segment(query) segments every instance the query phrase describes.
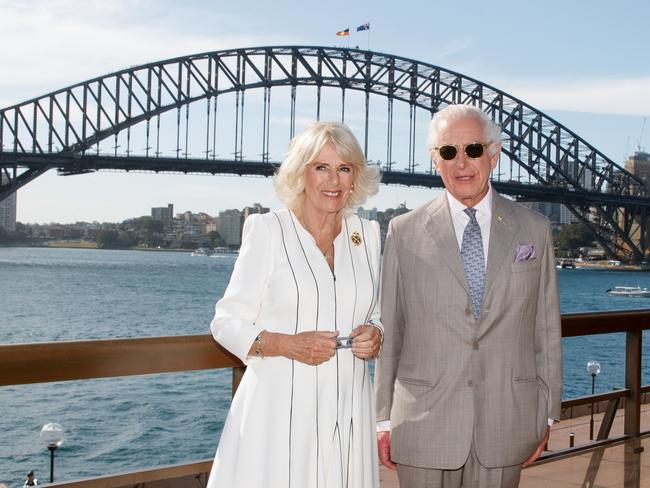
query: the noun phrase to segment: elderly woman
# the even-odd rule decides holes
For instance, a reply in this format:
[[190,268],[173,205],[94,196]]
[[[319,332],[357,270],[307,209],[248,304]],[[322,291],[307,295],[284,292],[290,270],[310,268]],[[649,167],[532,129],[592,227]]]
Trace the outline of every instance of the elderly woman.
[[292,141],[287,155],[275,178],[276,191],[287,209],[249,217],[244,224],[242,246],[226,292],[217,305],[211,328],[214,339],[246,363],[247,369],[231,405],[209,480],[208,488],[315,487],[322,488],[379,487],[372,388],[367,363],[379,353],[383,331],[379,319],[378,292],[380,249],[379,225],[360,218],[350,211],[378,190],[378,169],[368,167],[358,142],[346,126],[338,123],[313,123]]

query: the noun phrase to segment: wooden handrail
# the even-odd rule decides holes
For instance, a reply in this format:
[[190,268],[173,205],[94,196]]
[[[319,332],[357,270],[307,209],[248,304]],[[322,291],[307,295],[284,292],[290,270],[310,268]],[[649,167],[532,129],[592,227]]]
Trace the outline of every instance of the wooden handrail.
[[594,395],[590,395],[578,397],[562,401],[562,409],[571,408],[578,406],[592,404],[617,398],[625,398],[629,396],[630,391],[627,389],[618,389],[610,392]]
[[187,371],[217,368],[232,368],[241,367],[242,363],[237,358],[215,343],[211,335],[195,335],[146,338],[75,341],[6,345],[0,345],[0,386],[48,382]]
[[[0,386],[135,375],[187,371],[204,369],[242,367],[240,360],[215,343],[211,335],[199,335],[122,339],[107,339],[84,341],[66,341],[22,344],[0,345]],[[566,314],[562,315],[562,337],[568,337],[619,332],[629,332],[650,329],[650,310],[624,311]]]
[[562,314],[562,337],[568,337],[623,332],[629,332],[650,329],[650,309],[643,309],[643,310],[578,313]]
[[[77,488],[107,488],[148,486],[145,484],[163,480],[167,480],[185,477],[195,477],[198,475],[207,475],[210,471],[213,461],[212,459],[208,459],[189,463],[165,466],[135,471],[70,481],[55,482],[46,486],[53,487]],[[199,484],[195,486],[204,486],[204,484]]]

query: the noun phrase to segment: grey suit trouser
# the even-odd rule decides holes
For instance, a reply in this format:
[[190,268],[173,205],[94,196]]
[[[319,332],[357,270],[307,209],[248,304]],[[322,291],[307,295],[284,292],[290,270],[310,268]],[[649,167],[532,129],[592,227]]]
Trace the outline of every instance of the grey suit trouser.
[[413,467],[407,465],[397,464],[397,471],[400,488],[517,488],[519,484],[521,469],[520,465],[497,468],[486,468],[479,463],[472,444],[468,458],[465,464],[456,470],[444,470]]

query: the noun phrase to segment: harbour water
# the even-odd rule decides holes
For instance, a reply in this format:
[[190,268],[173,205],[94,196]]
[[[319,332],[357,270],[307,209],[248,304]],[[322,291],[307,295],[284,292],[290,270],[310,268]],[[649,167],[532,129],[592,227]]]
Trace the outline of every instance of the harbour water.
[[[39,430],[47,422],[59,422],[67,431],[63,446],[56,453],[56,480],[68,480],[209,458],[213,456],[229,404],[231,372],[219,370],[44,384],[0,388],[0,482],[12,487],[21,486],[27,472],[32,468],[43,483],[49,477],[49,452],[39,442]],[[236,255],[192,256],[188,253],[29,248],[0,248],[0,342],[5,344],[69,340],[198,334],[207,334],[214,303],[224,292]],[[650,273],[575,269],[559,270],[562,313],[571,312],[650,308],[649,299],[607,296],[606,289],[619,285],[650,287]],[[597,359],[603,367],[595,388],[601,392],[624,385],[624,338],[622,334],[564,339],[566,399],[591,393],[591,378],[584,369],[588,360]],[[650,383],[648,355],[643,356],[643,384]]]

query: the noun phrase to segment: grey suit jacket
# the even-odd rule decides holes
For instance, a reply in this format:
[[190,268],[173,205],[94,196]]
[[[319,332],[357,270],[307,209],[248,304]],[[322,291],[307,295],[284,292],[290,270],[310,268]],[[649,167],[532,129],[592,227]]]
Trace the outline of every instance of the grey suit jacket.
[[[473,441],[479,461],[488,468],[521,464],[540,443],[550,418],[559,419],[562,390],[562,355],[558,289],[551,231],[547,218],[494,193],[485,290],[480,317],[476,321],[472,314],[470,297],[446,195],[442,195],[428,204],[392,220],[386,240],[382,273],[381,319],[385,329],[384,344],[375,370],[377,419],[391,421],[391,453],[393,461],[412,466],[441,469],[457,469],[465,463]],[[517,245],[534,245],[536,258],[515,262]]]

